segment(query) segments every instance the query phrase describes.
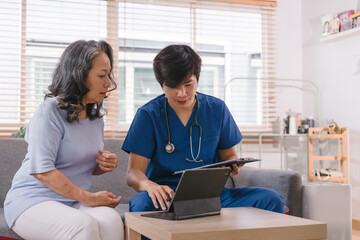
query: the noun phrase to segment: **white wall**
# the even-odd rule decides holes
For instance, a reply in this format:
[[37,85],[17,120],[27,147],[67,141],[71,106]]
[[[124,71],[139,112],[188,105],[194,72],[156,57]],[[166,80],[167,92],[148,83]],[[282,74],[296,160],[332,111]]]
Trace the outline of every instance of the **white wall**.
[[[350,171],[352,191],[352,210],[353,218],[360,219],[360,124],[357,122],[360,116],[360,33],[328,42],[320,42],[321,33],[322,29],[321,24],[321,16],[331,13],[337,13],[352,9],[356,11],[360,10],[360,0],[301,0],[301,10],[302,14],[301,18],[302,36],[302,75],[304,79],[308,79],[316,82],[321,91],[323,126],[327,124],[326,120],[335,120],[340,127],[349,127],[350,131]],[[304,109],[311,103],[304,97],[303,102]],[[294,4],[294,8],[298,8],[298,1],[288,1]]]
[[277,14],[276,25],[276,61],[279,67],[278,66],[276,70],[276,74],[278,78],[296,78],[301,79],[301,68],[302,64],[301,57],[301,31],[299,31],[299,27],[301,27],[301,0],[278,0]]
[[[299,29],[301,26],[301,0],[278,0],[276,27],[276,33],[275,37],[276,41],[276,62],[278,66],[276,69],[276,78],[285,79],[302,79],[302,63],[301,40],[301,32]],[[281,119],[286,117],[286,111],[290,110],[297,112],[302,112],[302,101],[298,100],[302,98],[302,92],[297,89],[296,89],[286,87],[278,89],[278,103],[285,103],[279,106],[277,110],[280,115]],[[276,85],[288,85],[288,83],[279,83]]]
[[[360,32],[351,36],[328,42],[320,42],[321,32],[321,16],[330,13],[338,13],[349,9],[360,10],[360,0],[278,0],[277,15],[277,30],[276,34],[277,46],[277,78],[285,78],[310,80],[316,83],[320,90],[320,114],[322,121],[318,126],[327,126],[327,120],[333,119],[342,127],[350,127],[350,171],[352,191],[352,210],[353,218],[360,219],[360,174],[360,125],[357,121],[360,116],[360,74]],[[313,94],[304,92],[299,96],[299,91],[285,89],[280,92],[279,102],[282,103],[279,109],[280,114],[289,108],[302,113],[306,117],[313,114],[317,115],[314,102],[316,98]]]
[[[317,102],[315,92],[303,90],[310,87],[302,84],[299,89],[292,89],[286,88],[280,89],[278,100],[279,105],[278,112],[281,120],[286,116],[286,111],[290,108],[294,111],[300,112],[304,118],[312,115],[319,116],[323,119],[317,126],[328,126],[326,120],[334,119],[342,127],[350,127],[350,170],[352,193],[352,218],[360,219],[360,162],[360,125],[356,119],[360,119],[360,32],[351,36],[328,42],[320,42],[322,28],[321,23],[321,16],[330,13],[338,13],[349,9],[360,10],[360,0],[278,0],[276,27],[276,58],[277,64],[276,77],[283,79],[303,79],[315,82],[320,91],[320,113],[316,112]],[[268,153],[262,158],[267,160],[262,162],[262,167],[269,168],[279,168],[279,155]],[[257,157],[258,147],[248,144],[243,146],[244,154]],[[306,162],[306,155],[300,151],[289,149],[292,154],[300,152],[295,158],[299,161]],[[289,145],[296,147],[302,144],[295,141],[290,141]],[[264,147],[271,152],[278,146],[268,146]],[[304,168],[303,164],[300,168]]]

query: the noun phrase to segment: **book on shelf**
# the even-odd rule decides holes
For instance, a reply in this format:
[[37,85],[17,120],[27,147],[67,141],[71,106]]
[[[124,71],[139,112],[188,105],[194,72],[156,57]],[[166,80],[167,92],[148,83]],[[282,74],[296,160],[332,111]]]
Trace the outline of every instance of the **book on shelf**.
[[351,15],[350,14],[349,21],[352,21],[352,28],[360,27],[360,11],[356,13],[355,13]]
[[354,15],[354,10],[347,10],[349,11],[345,11],[339,14],[340,24],[340,32],[342,32],[348,30],[352,28],[352,20],[350,20],[350,17],[353,13]]

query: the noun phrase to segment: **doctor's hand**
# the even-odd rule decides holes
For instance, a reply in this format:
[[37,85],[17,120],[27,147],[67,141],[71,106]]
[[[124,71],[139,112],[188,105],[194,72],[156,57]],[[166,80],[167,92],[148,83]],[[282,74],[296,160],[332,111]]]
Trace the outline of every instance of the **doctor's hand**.
[[[240,165],[234,164],[232,164],[231,168],[230,177],[232,178],[239,174],[240,170],[241,167],[245,165],[243,164],[238,164]],[[221,167],[225,167],[227,166],[223,166]]]
[[117,155],[108,151],[104,150],[98,150],[99,155],[97,156],[96,161],[97,162],[100,169],[105,172],[110,172],[114,170],[118,165],[118,160]]
[[162,210],[166,211],[165,210],[170,207],[171,199],[172,199],[174,195],[174,191],[168,186],[164,185],[159,185],[151,181],[148,181],[147,190],[148,193],[156,209],[158,209],[160,204]]
[[[219,150],[218,149],[219,160],[221,161],[225,161],[235,159],[239,158],[238,157],[236,151],[235,146],[232,147],[227,149]],[[240,168],[245,164],[238,164],[240,165],[234,164],[232,164],[231,168],[230,177],[232,178],[238,174],[240,170]],[[221,166],[224,167],[226,166]]]

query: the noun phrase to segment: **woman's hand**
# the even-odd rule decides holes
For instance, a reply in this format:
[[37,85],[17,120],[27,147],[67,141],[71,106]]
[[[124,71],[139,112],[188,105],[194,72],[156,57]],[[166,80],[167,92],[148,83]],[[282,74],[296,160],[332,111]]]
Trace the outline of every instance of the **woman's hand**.
[[160,203],[161,209],[165,211],[166,209],[170,207],[170,204],[172,199],[174,195],[174,191],[168,186],[164,185],[159,185],[151,181],[148,181],[147,190],[148,193],[156,209],[160,208],[159,207],[158,203]]
[[55,169],[48,172],[37,174],[32,175],[37,179],[44,185],[53,191],[61,195],[74,200],[85,204],[91,206],[104,206],[115,207],[120,203],[121,197],[116,198],[114,194],[106,191],[102,191],[94,193],[91,193],[83,189],[76,185],[60,171]]
[[100,169],[104,172],[110,172],[114,170],[118,165],[118,160],[117,155],[108,151],[104,150],[98,150],[99,155],[97,156],[96,161],[97,162]]
[[88,197],[84,203],[89,206],[95,207],[96,206],[106,206],[114,208],[120,203],[121,197],[122,196],[116,197],[113,193],[105,191],[99,191],[101,192],[91,193],[90,193]]

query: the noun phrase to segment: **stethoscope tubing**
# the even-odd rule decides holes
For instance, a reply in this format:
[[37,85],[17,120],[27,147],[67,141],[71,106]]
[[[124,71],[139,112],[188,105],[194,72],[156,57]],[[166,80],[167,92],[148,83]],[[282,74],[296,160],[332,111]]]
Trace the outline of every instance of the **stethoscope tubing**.
[[[197,160],[199,156],[201,149],[202,128],[201,125],[200,125],[197,120],[199,107],[199,102],[196,94],[195,96],[196,104],[196,106],[197,104],[196,109],[193,123],[190,125],[189,130],[190,143],[190,147],[192,158],[193,159],[190,159],[186,158],[187,161],[196,162],[202,162],[202,160]],[[168,115],[167,103],[167,99],[165,96],[165,116],[168,139],[168,142],[165,146],[165,151],[168,153],[173,153],[175,149],[175,147],[173,143],[171,143],[171,136],[169,124]],[[192,139],[192,128],[194,127],[198,127],[199,129],[199,141],[198,152],[196,158],[195,158],[193,154]]]

